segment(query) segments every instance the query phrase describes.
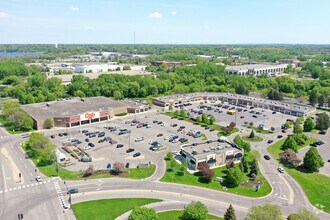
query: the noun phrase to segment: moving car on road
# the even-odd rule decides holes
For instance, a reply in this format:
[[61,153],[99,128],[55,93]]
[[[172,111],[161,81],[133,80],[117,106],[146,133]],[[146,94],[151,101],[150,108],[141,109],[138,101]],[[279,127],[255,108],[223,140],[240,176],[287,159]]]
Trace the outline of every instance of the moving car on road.
[[264,159],[269,160],[270,160],[270,156],[268,155],[264,155]]
[[37,182],[42,182],[42,180],[41,176],[38,176],[35,178]]
[[134,154],[133,153],[133,157],[137,157],[141,155],[141,154],[142,153],[138,152]]
[[77,188],[73,188],[69,190],[68,190],[67,194],[71,194],[78,193],[78,189]]

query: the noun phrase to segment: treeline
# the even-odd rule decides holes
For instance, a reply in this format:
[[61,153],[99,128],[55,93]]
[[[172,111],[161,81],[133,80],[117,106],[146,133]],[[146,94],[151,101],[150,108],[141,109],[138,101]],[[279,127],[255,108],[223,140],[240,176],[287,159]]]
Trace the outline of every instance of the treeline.
[[[71,55],[84,54],[92,52],[97,52],[110,51],[114,52],[147,54],[156,55],[176,54],[201,55],[208,55],[225,57],[226,56],[237,55],[250,58],[251,60],[258,61],[264,61],[273,62],[279,59],[288,58],[297,58],[302,61],[306,60],[310,57],[305,55],[311,55],[326,56],[325,60],[330,60],[329,54],[330,52],[330,47],[321,45],[242,45],[141,45],[133,45],[129,44],[123,45],[99,44],[95,45],[91,44],[76,45],[64,44],[59,44],[57,49],[53,44],[14,45],[0,45],[0,52],[44,52],[40,57],[50,59],[54,59]],[[181,61],[175,56],[170,56],[164,58],[173,61]]]
[[21,64],[15,65],[9,75],[7,74],[3,81],[9,85],[0,95],[12,97],[19,99],[20,103],[25,104],[37,102],[49,101],[72,96],[86,97],[99,96],[114,97],[115,99],[130,98],[144,98],[150,96],[154,96],[204,91],[215,92],[228,92],[247,95],[252,92],[258,91],[264,96],[273,99],[281,99],[285,95],[291,97],[300,97],[302,102],[307,100],[311,100],[313,104],[324,103],[328,102],[330,91],[330,79],[322,80],[296,80],[289,77],[279,77],[275,78],[255,77],[228,76],[225,72],[225,67],[223,66],[210,63],[200,63],[195,66],[187,66],[171,68],[158,72],[156,77],[151,76],[111,74],[105,74],[101,75],[96,79],[90,79],[81,75],[73,77],[71,84],[67,85],[62,85],[61,79],[55,78],[47,78],[45,74],[40,72],[37,67],[33,66],[23,68],[23,73],[29,75],[22,80],[8,80],[8,77],[17,77],[16,75],[22,67]]

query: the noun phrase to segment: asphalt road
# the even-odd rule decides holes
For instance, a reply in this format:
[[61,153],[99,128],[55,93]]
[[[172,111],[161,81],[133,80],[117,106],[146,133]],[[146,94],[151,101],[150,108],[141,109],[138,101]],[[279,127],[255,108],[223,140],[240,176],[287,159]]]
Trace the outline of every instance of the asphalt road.
[[[24,139],[19,135],[12,135],[9,137],[1,139],[1,143],[0,148],[5,148],[15,163],[24,180],[23,183],[16,182],[13,175],[12,164],[1,154],[0,159],[0,219],[17,219],[17,213],[24,213],[24,219],[75,219],[71,210],[64,209],[68,204],[67,188],[71,188],[75,187],[79,189],[79,193],[72,196],[72,203],[103,198],[117,198],[142,197],[159,198],[165,200],[165,203],[154,204],[157,210],[162,210],[179,208],[193,200],[197,200],[206,204],[212,214],[219,215],[223,215],[229,204],[233,204],[237,213],[239,219],[244,218],[248,209],[252,206],[270,203],[279,205],[282,211],[285,216],[298,211],[299,208],[306,208],[312,211],[322,219],[330,219],[330,215],[322,212],[313,207],[308,201],[300,186],[286,173],[281,174],[276,171],[278,165],[274,159],[267,161],[260,159],[260,168],[263,174],[271,184],[273,190],[270,195],[260,198],[250,198],[224,192],[191,186],[171,183],[160,182],[159,180],[163,175],[166,169],[164,160],[162,158],[166,151],[160,154],[156,154],[154,162],[157,166],[156,172],[152,177],[142,180],[136,180],[113,178],[82,181],[66,181],[66,186],[62,180],[54,179],[43,177],[42,183],[37,183],[34,176],[38,175],[33,164],[26,156],[19,145]],[[262,142],[254,145],[262,154],[267,154],[266,150],[267,142],[270,137],[265,135],[261,135],[266,139]],[[44,131],[47,136],[54,131]],[[126,219],[124,215],[119,219]]]

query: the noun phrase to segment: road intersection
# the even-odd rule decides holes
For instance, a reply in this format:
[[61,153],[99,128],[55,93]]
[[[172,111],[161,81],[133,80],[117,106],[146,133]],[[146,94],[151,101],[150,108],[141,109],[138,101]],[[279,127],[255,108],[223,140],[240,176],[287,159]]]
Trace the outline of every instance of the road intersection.
[[[294,180],[291,176],[285,173],[280,175],[277,170],[278,164],[272,157],[270,161],[260,160],[260,168],[263,174],[272,186],[272,192],[268,195],[262,198],[251,198],[215,190],[180,184],[161,182],[158,180],[163,176],[167,166],[161,156],[157,156],[152,162],[156,164],[157,168],[153,176],[142,180],[136,180],[117,178],[99,179],[80,181],[64,181],[57,178],[43,178],[42,182],[38,183],[35,180],[35,176],[40,174],[35,171],[35,166],[19,145],[25,140],[21,135],[10,135],[9,137],[1,139],[0,151],[3,147],[12,158],[24,181],[25,182],[16,182],[12,170],[12,162],[8,161],[2,153],[0,159],[0,219],[17,219],[17,215],[20,213],[24,214],[24,219],[75,219],[72,210],[65,209],[69,204],[66,192],[68,188],[79,188],[79,193],[72,196],[72,203],[76,203],[80,202],[104,198],[121,198],[144,197],[163,199],[165,202],[152,205],[158,210],[179,209],[192,200],[197,200],[206,204],[212,214],[222,216],[229,204],[233,204],[237,213],[238,219],[243,219],[251,206],[259,205],[267,203],[272,203],[280,206],[284,216],[297,212],[299,208],[307,208],[316,214],[321,220],[330,218],[330,215],[322,212],[311,205],[307,199],[301,187]],[[267,154],[266,148],[269,135],[261,135],[265,140],[261,143],[252,145],[260,151],[262,155]],[[119,219],[125,219],[127,214],[120,217]]]

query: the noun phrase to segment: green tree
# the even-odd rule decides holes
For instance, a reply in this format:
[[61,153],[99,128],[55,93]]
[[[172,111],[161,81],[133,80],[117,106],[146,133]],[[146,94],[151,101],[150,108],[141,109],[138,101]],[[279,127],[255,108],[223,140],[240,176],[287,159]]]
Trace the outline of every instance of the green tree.
[[317,171],[319,168],[324,166],[324,163],[322,158],[319,154],[317,149],[313,147],[311,147],[306,153],[303,160],[305,168],[311,171]]
[[196,119],[197,123],[199,123],[199,125],[202,121],[201,117],[199,116],[197,116]]
[[317,105],[318,101],[318,91],[317,89],[313,89],[310,94],[309,97],[309,101],[311,104],[311,105],[315,107]]
[[298,146],[293,136],[288,136],[285,141],[281,148],[283,150],[291,149],[295,152],[297,153],[298,151]]
[[248,167],[248,163],[246,159],[245,160],[245,156],[244,155],[241,162],[243,165],[243,171],[244,173],[248,173],[249,168]]
[[129,217],[128,216],[128,220],[158,220],[159,218],[155,210],[151,208],[145,207],[135,207],[132,211]]
[[303,131],[301,125],[297,124],[295,124],[293,129],[293,133],[296,134],[301,134]]
[[296,214],[291,214],[288,216],[288,220],[319,220],[319,218],[313,214],[313,213],[306,209],[299,209],[298,213]]
[[319,113],[318,116],[316,123],[316,128],[320,130],[327,130],[329,128],[330,124],[329,115],[327,113],[323,112],[324,113]]
[[255,206],[251,207],[248,212],[246,219],[247,220],[282,220],[282,214],[280,209],[277,205],[269,204],[264,204],[266,205]]
[[255,137],[255,135],[254,130],[252,130],[249,136],[250,139],[254,139]]
[[122,92],[120,91],[114,91],[113,96],[115,100],[120,100],[124,98],[124,96]]
[[80,90],[76,90],[74,93],[74,96],[77,97],[83,98],[86,97],[85,93],[84,92]]
[[119,67],[116,67],[115,71],[121,71],[121,67],[117,66]]
[[224,220],[236,220],[235,210],[234,209],[232,205],[230,203],[230,205],[227,209],[224,215]]
[[206,122],[209,122],[208,118],[205,112],[202,114],[202,123],[209,124]]
[[210,116],[209,121],[210,125],[212,125],[215,121],[216,120],[214,116],[215,115],[211,115],[211,118]]
[[173,111],[173,106],[172,103],[169,107],[169,111]]
[[259,169],[257,159],[254,158],[251,163],[250,167],[250,171],[249,176],[252,177],[255,175],[256,176],[258,175],[259,171]]
[[231,188],[237,187],[242,182],[243,178],[243,173],[235,164],[233,167],[227,170],[226,179],[226,185]]
[[314,129],[315,125],[314,121],[310,118],[312,117],[307,117],[307,118],[304,123],[303,128],[305,132],[310,132]]
[[129,66],[123,66],[123,71],[130,70],[131,70],[131,67]]
[[298,124],[302,124],[304,122],[304,118],[302,117],[298,117],[296,120],[297,125]]
[[174,116],[177,116],[175,117],[179,116],[179,113],[177,109],[174,113]]
[[198,201],[199,202],[192,201],[189,205],[185,206],[182,217],[180,218],[183,220],[203,220],[207,219],[208,211],[207,207],[202,203]]
[[187,116],[186,112],[183,108],[182,110],[181,108],[180,115],[182,118],[186,118]]
[[287,129],[291,127],[291,123],[287,121],[287,122],[284,123],[284,127]]
[[47,129],[53,128],[54,126],[54,120],[51,118],[47,118],[44,123],[44,127]]

